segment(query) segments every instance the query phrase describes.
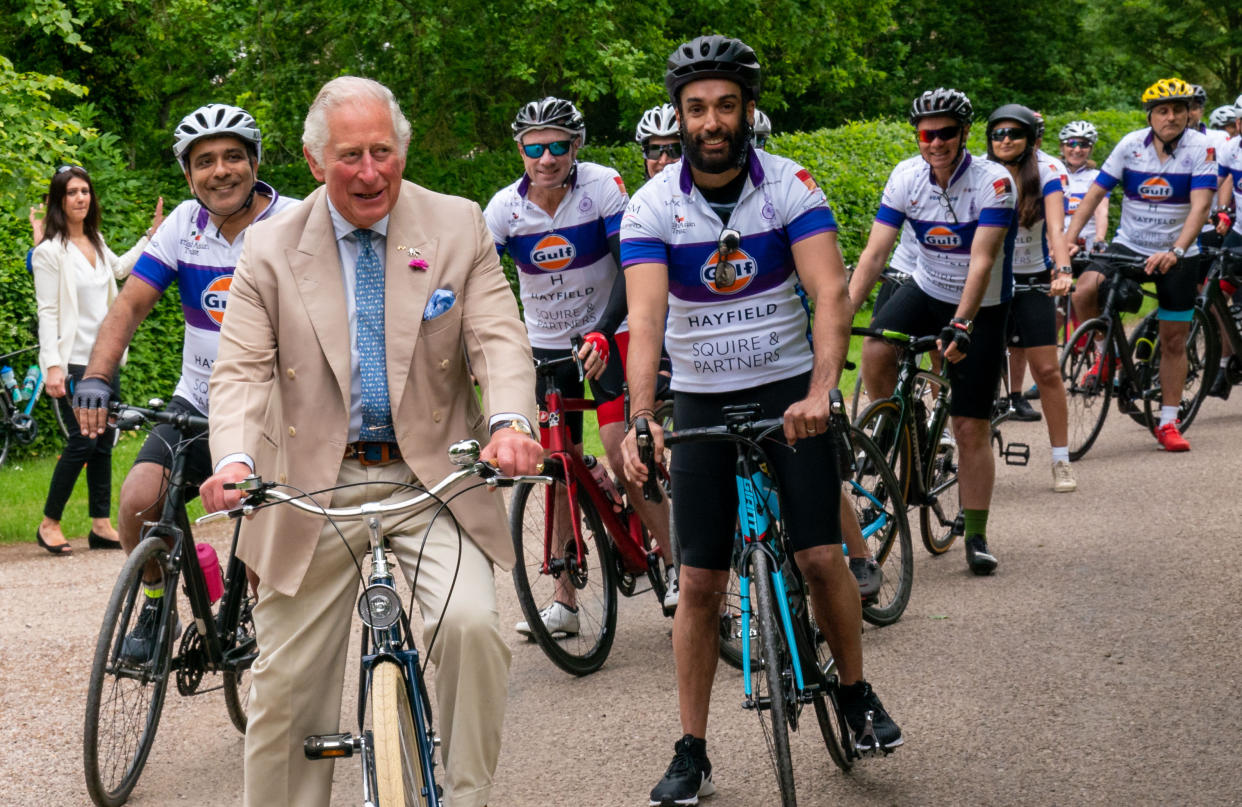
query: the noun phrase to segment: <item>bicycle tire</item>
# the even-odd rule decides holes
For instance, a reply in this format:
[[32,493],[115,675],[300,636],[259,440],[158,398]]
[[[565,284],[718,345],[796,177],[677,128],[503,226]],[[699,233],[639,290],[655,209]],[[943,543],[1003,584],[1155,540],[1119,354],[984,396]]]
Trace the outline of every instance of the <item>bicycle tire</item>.
[[0,467],[2,467],[8,456],[11,440],[11,432],[8,423],[8,415],[7,410],[1,414],[4,418],[4,422],[0,424]]
[[[743,651],[741,637],[741,606],[740,581],[737,571],[738,554],[741,548],[741,537],[735,530],[734,541],[734,556],[730,566],[729,578],[722,606],[719,628],[719,654],[721,659],[734,668],[739,670],[743,669]],[[751,664],[752,672],[760,669],[757,660],[761,652],[756,629],[752,625],[749,635]]]
[[[48,397],[48,399],[51,404],[58,430],[62,440],[67,441],[69,438],[69,430],[64,419],[64,414],[59,399]],[[114,443],[115,442],[117,431],[113,426],[112,431]]]
[[1113,347],[1106,344],[1104,358],[1098,355],[1097,338],[1103,340],[1108,332],[1107,322],[1099,317],[1086,320],[1075,330],[1061,355],[1060,368],[1066,391],[1068,415],[1069,453],[1072,461],[1079,461],[1092,446],[1101,431],[1108,412],[1108,406],[1113,390],[1113,383],[1098,383],[1098,378],[1087,378],[1089,370],[1100,360],[1106,359],[1111,364]]
[[[1114,387],[1114,396],[1117,400],[1117,410],[1126,414],[1140,426],[1152,431],[1159,421],[1159,404],[1156,405],[1156,420],[1152,420],[1152,409],[1149,403],[1152,396],[1159,397],[1158,362],[1159,341],[1158,332],[1158,321],[1154,312],[1142,319],[1127,337],[1127,350],[1135,367],[1135,376],[1127,389]],[[1132,396],[1131,405],[1127,406],[1122,403],[1128,394]],[[1138,404],[1140,398],[1143,402],[1142,406]]]
[[750,581],[752,588],[752,614],[757,624],[762,653],[759,662],[760,670],[751,676],[753,709],[759,719],[777,780],[783,807],[796,807],[796,796],[789,742],[790,718],[791,694],[795,705],[797,701],[790,665],[791,658],[780,623],[772,586],[769,557],[761,550],[750,554]]
[[896,402],[890,399],[884,399],[873,403],[865,409],[854,425],[864,434],[872,440],[882,453],[899,481],[903,501],[910,502],[910,488],[912,453],[910,429],[905,425],[901,425],[901,411]]
[[[1197,304],[1192,311],[1192,320],[1187,342],[1187,372],[1178,413],[1179,431],[1184,434],[1190,428],[1211,386],[1219,367],[1220,337],[1215,321]],[[1143,395],[1146,425],[1152,430],[1159,424],[1162,402],[1159,383],[1160,344],[1157,336],[1150,363],[1151,371],[1151,388]]]
[[579,632],[558,639],[548,632],[539,614],[555,600],[557,579],[542,571],[545,543],[546,506],[549,494],[563,501],[565,486],[563,469],[554,465],[544,471],[556,481],[547,487],[522,484],[515,486],[510,507],[510,527],[516,558],[512,574],[517,595],[531,635],[555,665],[570,674],[581,676],[597,671],[606,661],[615,636],[618,592],[613,558],[607,534],[593,505],[585,491],[580,491],[578,498],[585,556],[588,566],[578,573],[578,582],[570,581],[577,591]]
[[378,807],[412,807],[426,804],[427,784],[423,775],[420,746],[417,739],[412,706],[410,702],[404,673],[400,665],[392,661],[379,661],[373,666],[370,691],[372,698],[372,724]]
[[945,437],[946,431],[951,428],[948,414],[949,404],[946,399],[943,413],[934,419],[928,431],[927,449],[932,455],[924,458],[923,477],[927,500],[920,505],[920,531],[923,543],[928,552],[934,555],[944,554],[953,544],[956,538],[955,529],[961,509],[956,493],[958,469],[957,446],[955,440]]
[[[86,703],[83,746],[86,784],[92,800],[101,807],[116,807],[126,802],[140,777],[155,738],[169,681],[173,617],[171,604],[175,598],[177,581],[169,568],[169,550],[162,537],[153,536],[146,539],[130,554],[119,575],[105,612],[92,663]],[[164,569],[166,594],[159,624],[162,635],[153,660],[139,666],[119,659],[121,644],[136,622],[142,607],[142,576],[145,565],[154,560]]]
[[865,390],[863,376],[860,368],[857,374],[850,406],[850,415],[851,421],[856,421],[860,412],[864,411],[872,402],[870,397]]
[[837,701],[837,684],[836,665],[823,633],[817,628],[812,613],[800,608],[793,618],[795,640],[799,655],[803,661],[804,681],[812,691],[812,702],[821,734],[830,757],[843,772],[850,772],[853,762],[848,727]]
[[[248,721],[248,709],[251,683],[250,666],[253,661],[253,655],[241,666],[224,670],[222,678],[225,703],[231,721],[235,728],[244,735]],[[252,611],[254,602],[243,566],[239,566],[240,573],[238,579],[229,581],[229,585],[240,585],[245,587],[236,620],[232,629],[232,638],[225,650],[226,654],[245,647],[258,647]]]
[[910,530],[905,503],[900,494],[898,481],[878,447],[856,427],[851,427],[850,439],[854,448],[856,471],[854,479],[842,484],[846,501],[853,507],[871,554],[884,576],[880,590],[873,601],[863,607],[863,617],[874,626],[890,625],[900,619],[908,603],[912,587],[914,562]]

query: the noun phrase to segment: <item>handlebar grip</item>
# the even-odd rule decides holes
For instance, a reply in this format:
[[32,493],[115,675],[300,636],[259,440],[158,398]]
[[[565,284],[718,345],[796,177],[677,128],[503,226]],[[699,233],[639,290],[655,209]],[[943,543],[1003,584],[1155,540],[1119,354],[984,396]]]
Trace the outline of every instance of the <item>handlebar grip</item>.
[[853,478],[856,470],[853,447],[849,437],[850,424],[845,412],[843,396],[839,389],[835,388],[830,391],[830,405],[829,430],[838,465],[839,476],[842,482]]
[[658,470],[655,462],[653,437],[646,417],[638,417],[635,421],[636,438],[640,459],[646,466],[648,473],[647,479],[643,484],[643,496],[644,500],[658,503],[662,501],[663,495],[658,482]]

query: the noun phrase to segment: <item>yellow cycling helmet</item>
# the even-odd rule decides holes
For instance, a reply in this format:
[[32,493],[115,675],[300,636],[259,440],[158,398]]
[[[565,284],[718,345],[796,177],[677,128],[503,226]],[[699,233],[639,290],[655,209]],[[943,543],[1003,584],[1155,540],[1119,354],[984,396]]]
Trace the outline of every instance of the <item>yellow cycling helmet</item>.
[[1141,100],[1145,111],[1149,111],[1157,105],[1170,102],[1184,102],[1188,104],[1195,98],[1195,92],[1192,86],[1179,78],[1165,78],[1157,81],[1143,92]]

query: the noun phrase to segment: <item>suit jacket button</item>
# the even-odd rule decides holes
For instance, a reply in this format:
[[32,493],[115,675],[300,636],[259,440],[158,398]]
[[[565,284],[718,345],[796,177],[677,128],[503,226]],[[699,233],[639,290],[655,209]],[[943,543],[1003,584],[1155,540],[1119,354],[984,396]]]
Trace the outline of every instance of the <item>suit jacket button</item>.
[[447,369],[449,365],[449,360],[447,359],[443,359],[440,363],[441,370],[442,369]]
[[295,378],[295,373],[294,369],[290,368],[287,371],[287,376],[291,379]]
[[296,436],[296,429],[292,426],[290,426],[288,430],[289,434],[291,437]]
[[434,422],[439,423],[442,417],[440,410],[434,410],[432,413],[432,418]]
[[278,475],[278,481],[282,484],[287,483],[287,478],[286,474],[282,473]]

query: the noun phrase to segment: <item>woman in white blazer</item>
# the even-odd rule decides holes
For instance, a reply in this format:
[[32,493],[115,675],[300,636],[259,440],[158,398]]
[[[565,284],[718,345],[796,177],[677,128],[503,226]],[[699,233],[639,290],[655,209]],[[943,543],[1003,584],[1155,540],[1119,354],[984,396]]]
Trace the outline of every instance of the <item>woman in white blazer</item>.
[[[54,470],[42,520],[36,531],[38,544],[54,555],[68,555],[73,553],[60,527],[62,513],[84,464],[86,468],[92,524],[88,542],[91,548],[121,548],[110,519],[112,430],[93,440],[79,433],[71,404],[71,388],[82,376],[104,316],[118,292],[116,280],[127,276],[162,220],[162,199],[158,202],[151,227],[133,248],[119,258],[108,248],[99,232],[100,208],[88,173],[78,166],[62,166],[51,179],[43,225],[43,238],[31,254],[38,311],[39,361],[48,394],[56,400],[71,435]],[[113,386],[119,398],[119,378],[113,378]]]

